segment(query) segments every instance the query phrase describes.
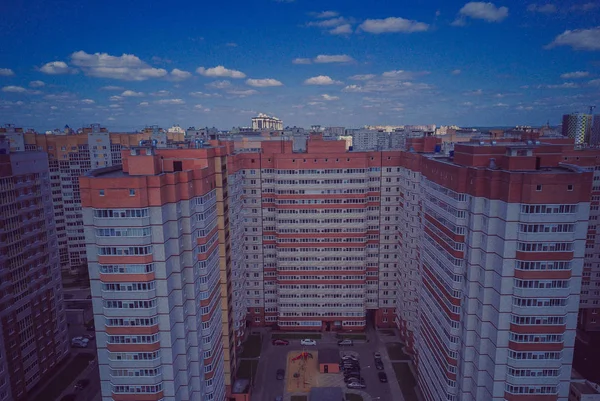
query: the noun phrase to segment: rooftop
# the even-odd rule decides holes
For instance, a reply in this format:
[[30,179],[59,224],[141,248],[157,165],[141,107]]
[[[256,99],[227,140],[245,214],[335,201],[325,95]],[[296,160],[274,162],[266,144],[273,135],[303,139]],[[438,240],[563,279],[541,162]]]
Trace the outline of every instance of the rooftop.
[[324,349],[319,351],[318,354],[318,360],[319,364],[324,364],[339,363],[340,359],[340,355],[338,349],[329,348],[328,349]]
[[[336,400],[344,401],[344,397],[343,393],[342,388],[338,387],[312,387],[309,396],[309,401],[338,401]],[[320,350],[319,354],[322,352]]]

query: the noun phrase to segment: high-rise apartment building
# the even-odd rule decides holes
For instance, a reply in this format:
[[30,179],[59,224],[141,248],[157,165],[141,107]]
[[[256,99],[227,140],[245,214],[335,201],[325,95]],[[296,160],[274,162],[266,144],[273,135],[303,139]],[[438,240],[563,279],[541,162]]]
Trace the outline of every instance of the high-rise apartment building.
[[121,164],[121,149],[137,145],[143,140],[154,141],[157,147],[166,147],[168,141],[184,141],[184,133],[167,133],[155,127],[147,127],[143,133],[129,134],[112,133],[97,124],[93,124],[89,127],[83,128],[81,134],[40,134],[33,132],[23,132],[23,130],[10,125],[0,129],[0,134],[6,136],[11,141],[11,151],[41,151],[47,153],[49,162],[52,191],[52,199],[55,210],[56,227],[58,238],[59,255],[61,268],[66,270],[85,268],[87,263],[81,210],[81,201],[78,181],[81,176],[91,169]]
[[236,353],[245,329],[246,305],[243,296],[245,278],[242,272],[241,175],[235,173],[236,164],[227,159],[233,146],[189,149],[157,149],[151,146],[133,146],[123,160],[124,165],[93,170],[80,180],[101,379],[103,400],[130,400],[133,394],[143,394],[144,400],[223,400],[236,366]]
[[587,233],[592,175],[588,169],[560,163],[561,146],[518,143],[483,144],[457,144],[452,158],[415,154],[400,158],[403,189],[402,206],[403,214],[399,228],[403,255],[399,272],[399,297],[396,311],[401,332],[415,352],[419,386],[426,400],[502,400],[507,399],[566,400],[569,394],[569,385]]
[[10,152],[10,144],[6,137],[0,135],[0,400],[27,400],[27,393],[40,381],[53,373],[53,368],[69,354],[69,342],[63,302],[61,278],[47,155],[42,152]]
[[576,145],[590,145],[590,140],[592,125],[592,116],[584,113],[574,113],[572,114],[563,115],[562,132],[564,136],[574,139]]
[[[112,370],[139,371],[142,367],[132,354],[143,351],[152,359],[152,378],[144,389],[167,399],[181,393],[184,400],[218,392],[235,377],[237,352],[246,325],[275,325],[286,330],[362,330],[370,320],[380,327],[397,327],[415,361],[419,386],[426,400],[567,400],[576,326],[595,326],[594,308],[581,312],[579,292],[588,306],[597,304],[594,273],[600,273],[600,260],[596,264],[595,214],[600,213],[592,185],[600,160],[594,150],[574,150],[572,142],[561,137],[540,141],[511,138],[457,144],[449,158],[436,153],[439,138],[423,136],[406,139],[411,151],[347,151],[343,141],[325,141],[318,135],[236,145],[231,142],[213,142],[210,148],[192,142],[189,149],[162,149],[134,146],[124,155],[122,168],[97,169],[80,180],[104,398],[139,391],[127,376],[121,379]],[[209,389],[209,381],[216,368],[221,370],[225,381]],[[221,346],[223,365],[207,356],[194,359],[194,352],[217,356]],[[206,196],[214,197],[215,215],[207,204]],[[218,334],[212,323],[214,318],[220,320]],[[133,325],[136,339],[126,338]],[[218,285],[209,278],[218,271]],[[194,361],[177,355],[181,349]]]
[[600,145],[600,114],[597,114],[593,116],[593,117],[591,137],[591,143],[589,143],[593,146],[597,146]]

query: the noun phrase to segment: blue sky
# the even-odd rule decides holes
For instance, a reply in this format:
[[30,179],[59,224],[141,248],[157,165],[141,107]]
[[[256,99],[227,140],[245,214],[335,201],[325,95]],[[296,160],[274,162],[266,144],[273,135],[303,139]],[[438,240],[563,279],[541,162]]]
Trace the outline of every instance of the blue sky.
[[135,130],[147,125],[216,126],[222,129],[249,124],[252,116],[260,112],[276,115],[287,125],[307,126],[313,124],[353,127],[368,124],[455,124],[470,126],[559,123],[562,113],[587,110],[589,104],[600,105],[600,2],[565,0],[551,2],[501,1],[488,2],[427,1],[270,0],[242,1],[106,1],[27,0],[4,3],[0,15],[0,122],[43,130],[69,125],[76,127],[98,122],[114,130]]

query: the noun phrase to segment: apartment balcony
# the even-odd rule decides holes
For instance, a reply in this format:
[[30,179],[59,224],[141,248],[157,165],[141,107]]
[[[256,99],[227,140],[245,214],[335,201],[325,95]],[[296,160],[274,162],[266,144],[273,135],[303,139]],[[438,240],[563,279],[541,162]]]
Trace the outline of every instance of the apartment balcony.
[[157,294],[156,289],[141,291],[106,291],[102,290],[101,293],[102,298],[108,300],[148,300],[156,298]]
[[143,246],[152,245],[152,236],[150,235],[140,237],[102,237],[96,236],[96,242],[97,246],[125,246],[123,245],[132,246]]
[[[155,376],[148,377],[142,376],[109,376],[111,385],[155,385],[160,384],[163,380],[163,375],[162,373]],[[142,368],[136,364],[135,369]]]
[[143,309],[139,309],[115,308],[109,308],[103,307],[103,313],[106,318],[110,318],[133,317],[142,317],[149,318],[157,316],[158,312],[158,308],[154,307]]
[[109,228],[122,227],[136,227],[134,228],[149,226],[151,223],[149,217],[131,217],[129,218],[126,217],[122,218],[94,218],[94,226],[101,228],[105,227]]
[[[160,356],[158,358],[151,360],[122,360],[108,359],[108,364],[111,369],[146,369],[157,368],[162,365],[162,360]],[[132,378],[127,378],[130,380]]]
[[[553,385],[555,386],[559,384],[560,380],[560,376],[547,377],[537,376],[533,377],[529,376],[512,376],[508,374],[506,376],[506,382],[509,384],[519,386],[528,386]],[[541,369],[550,369],[546,367],[540,368]]]

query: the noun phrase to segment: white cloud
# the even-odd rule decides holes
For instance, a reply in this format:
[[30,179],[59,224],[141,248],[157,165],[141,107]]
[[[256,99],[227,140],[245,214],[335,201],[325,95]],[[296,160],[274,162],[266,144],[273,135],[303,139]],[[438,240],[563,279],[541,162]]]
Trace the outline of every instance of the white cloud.
[[340,35],[351,34],[352,32],[352,28],[350,24],[344,24],[330,30],[329,33],[333,34],[334,35]]
[[238,45],[238,44],[233,42],[229,42],[224,45],[227,47],[237,47]]
[[94,104],[95,102],[94,100],[90,99],[82,99],[80,102],[80,103],[85,104]]
[[205,85],[208,87],[209,87],[217,89],[224,89],[230,87],[231,87],[231,82],[227,80],[223,80],[219,81],[215,81]]
[[334,11],[321,11],[323,12],[313,13],[312,14],[313,16],[318,19],[323,19],[336,17],[340,14],[338,12]]
[[565,73],[560,76],[561,78],[566,79],[573,79],[584,78],[589,76],[589,73],[584,71],[574,71],[576,72]]
[[18,86],[14,86],[10,85],[12,86],[6,86],[2,88],[3,93],[4,92],[15,93],[25,93],[29,91],[25,88]]
[[347,23],[347,20],[343,17],[336,17],[338,18],[334,18],[318,21],[313,21],[308,23],[307,25],[310,26],[315,26],[323,28],[333,28]]
[[140,102],[139,105],[141,107],[145,107],[149,105],[149,103],[147,102]]
[[51,106],[50,109],[52,110],[56,110],[59,108],[56,106]]
[[359,30],[375,34],[386,33],[394,33],[398,32],[405,33],[421,32],[429,30],[429,25],[425,23],[419,22],[398,17],[389,17],[384,19],[368,19],[358,26]]
[[341,82],[333,80],[328,76],[319,75],[305,80],[304,83],[306,85],[324,85],[341,84]]
[[587,83],[594,86],[600,86],[600,79],[593,79],[595,80],[591,80]]
[[349,79],[353,80],[364,81],[372,79],[376,77],[376,75],[374,74],[357,74],[359,75],[354,75],[349,77]]
[[571,6],[570,10],[575,11],[589,11],[594,9],[600,7],[600,5],[596,2],[589,2],[583,4]]
[[477,90],[470,91],[463,93],[466,95],[471,95],[478,96],[483,94],[483,91],[481,89],[477,89]]
[[521,105],[517,107],[516,106],[516,110],[525,110],[529,111],[534,109],[533,108],[532,106],[523,106]]
[[339,100],[339,97],[337,96],[333,96],[326,94],[322,94],[321,97],[324,100],[328,101],[332,101]]
[[197,104],[193,107],[197,109],[202,109],[204,108],[202,104]]
[[268,87],[283,86],[282,82],[279,81],[275,79],[270,78],[267,78],[263,79],[250,79],[246,80],[246,84],[250,86],[257,87]]
[[352,84],[354,85],[349,85],[342,89],[343,92],[362,92],[364,91],[362,87],[358,85]]
[[258,91],[252,89],[250,90],[241,90],[233,89],[228,91],[227,92],[227,93],[241,97],[244,97],[252,95],[258,94]]
[[186,104],[184,103],[186,102],[181,99],[160,99],[162,100],[155,101],[155,103],[163,105],[181,105]]
[[158,90],[160,91],[152,92],[151,95],[154,96],[167,96],[171,94],[172,93],[166,90]]
[[311,59],[307,58],[296,58],[291,62],[294,64],[311,64]]
[[106,119],[109,121],[114,121],[117,119],[113,117],[110,117]]
[[192,75],[190,72],[182,70],[176,68],[171,71],[170,76],[171,80],[180,81],[186,80],[187,79],[191,77]]
[[0,68],[0,76],[13,76],[15,75],[12,69],[6,68]]
[[462,103],[461,104],[461,105],[466,106],[471,106],[474,104],[471,102],[464,102]]
[[120,94],[123,97],[139,97],[144,96],[144,93],[142,92],[137,92],[130,90],[126,90]]
[[570,89],[579,88],[579,85],[573,82],[565,82],[561,84],[537,85],[536,88],[538,89]]
[[492,2],[469,2],[462,7],[459,12],[459,17],[451,24],[455,26],[462,26],[466,24],[465,18],[480,19],[489,22],[500,22],[508,16],[508,7],[496,7]]
[[39,88],[45,86],[45,84],[44,82],[39,80],[34,80],[36,81],[31,81],[29,84],[30,87],[35,88]]
[[457,75],[461,74],[461,70],[460,69],[456,69],[452,71],[451,72],[452,75]]
[[552,14],[557,12],[557,7],[553,4],[549,4],[539,5],[534,3],[529,5],[528,4],[527,10],[531,12],[535,12],[548,14]]
[[503,103],[497,103],[493,105],[496,107],[507,107],[510,105]]
[[108,99],[111,101],[121,101],[123,98],[121,96],[115,95],[116,96],[112,96]]
[[228,69],[221,65],[211,68],[199,67],[196,71],[198,74],[209,77],[219,77],[240,78],[244,78],[247,76],[243,72],[235,70]]
[[100,90],[109,91],[120,91],[124,89],[123,87],[117,86],[112,86],[108,85],[110,86],[105,86],[100,88]]
[[210,97],[214,96],[214,95],[207,93],[199,91],[195,91],[197,92],[190,92],[189,95],[196,97]]
[[117,104],[112,104],[108,106],[111,108],[121,108],[121,105]]
[[555,38],[553,42],[546,46],[546,48],[551,48],[559,46],[570,46],[574,49],[579,50],[584,50],[595,51],[600,50],[600,26],[589,29],[567,30]]
[[71,54],[71,63],[76,66],[81,68],[86,75],[94,77],[107,78],[130,81],[143,81],[148,79],[165,77],[168,73],[165,69],[152,67],[133,54],[123,54],[120,56],[113,56],[106,53],[99,53],[89,54],[84,51],[78,51]]
[[400,70],[391,70],[393,71],[388,71],[383,73],[382,76],[386,78],[392,78],[402,80],[412,80],[420,76],[426,75],[430,73],[427,71],[419,71],[415,72]]
[[65,62],[61,61],[55,61],[53,62],[49,62],[45,64],[40,68],[40,72],[50,75],[57,75],[70,73],[74,72]]
[[313,59],[314,63],[345,63],[354,61],[354,59],[347,55],[344,54],[340,55],[319,55]]

